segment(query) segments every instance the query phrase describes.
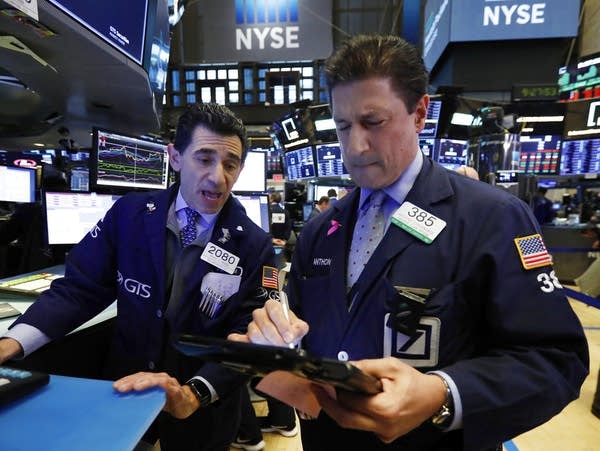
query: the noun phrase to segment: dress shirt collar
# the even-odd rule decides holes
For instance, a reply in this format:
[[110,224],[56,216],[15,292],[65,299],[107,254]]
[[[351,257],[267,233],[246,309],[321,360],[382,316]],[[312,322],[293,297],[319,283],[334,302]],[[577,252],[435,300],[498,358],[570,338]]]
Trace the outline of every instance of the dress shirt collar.
[[[175,209],[178,221],[181,227],[184,227],[187,223],[187,219],[185,214],[184,209],[188,207],[191,208],[184,199],[181,194],[181,190],[179,190],[176,198],[175,205]],[[219,213],[211,214],[200,213],[201,221],[198,223],[204,228],[209,228],[213,226]]]
[[[386,194],[397,203],[397,206],[401,205],[414,183],[423,165],[423,156],[421,151],[419,150],[416,154],[414,159],[406,169],[395,182],[383,189]],[[361,209],[373,190],[365,188],[360,191],[359,210]]]

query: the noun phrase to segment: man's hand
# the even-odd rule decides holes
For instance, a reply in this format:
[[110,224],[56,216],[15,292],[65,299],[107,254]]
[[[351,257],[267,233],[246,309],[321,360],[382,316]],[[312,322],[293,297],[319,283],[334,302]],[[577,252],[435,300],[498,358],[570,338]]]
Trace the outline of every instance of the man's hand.
[[289,321],[285,315],[282,306],[278,301],[268,299],[262,308],[253,311],[253,320],[248,326],[246,334],[229,334],[228,339],[235,341],[250,342],[260,344],[266,344],[278,346],[285,346],[291,343],[298,344],[309,329],[308,324],[304,321],[300,320],[292,311],[289,311]]
[[0,338],[0,364],[10,359],[23,353],[23,349],[18,341],[11,338]]
[[113,383],[113,388],[119,392],[142,391],[154,387],[160,387],[164,389],[167,397],[166,403],[163,410],[169,413],[176,418],[182,419],[186,418],[196,411],[201,406],[199,401],[188,385],[182,385],[174,378],[165,373],[158,373],[140,372],[121,378]]
[[372,375],[382,380],[383,392],[372,396],[368,396],[342,391],[337,392],[336,400],[321,387],[317,385],[311,386],[323,410],[341,426],[345,428],[357,429],[374,432],[383,442],[389,443],[412,430],[430,418],[440,409],[446,398],[446,389],[439,376],[424,374],[394,358],[389,358],[356,361],[352,363],[364,372]]

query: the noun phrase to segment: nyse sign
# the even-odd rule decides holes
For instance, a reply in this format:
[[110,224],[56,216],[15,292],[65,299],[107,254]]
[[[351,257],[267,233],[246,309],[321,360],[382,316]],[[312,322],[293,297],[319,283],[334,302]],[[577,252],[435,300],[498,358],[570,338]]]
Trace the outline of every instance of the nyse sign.
[[[257,61],[280,61],[321,59],[330,55],[333,49],[331,28],[330,27],[332,6],[330,0],[204,0],[200,6],[204,11],[205,32],[204,36],[205,62]],[[315,20],[316,16],[325,20]]]
[[520,25],[529,24],[544,24],[544,12],[546,5],[545,3],[535,3],[533,4],[518,4],[508,5],[484,6],[483,21],[483,26],[497,26],[501,24],[508,25],[515,23]]
[[577,36],[580,1],[552,0],[538,1],[516,0],[452,0],[450,42],[493,40],[522,39],[530,39]]
[[262,28],[254,27],[244,30],[240,28],[236,29],[236,50],[241,50],[264,49],[268,46],[274,49],[293,49],[299,47],[298,36],[299,26],[289,26],[287,27],[266,27]]

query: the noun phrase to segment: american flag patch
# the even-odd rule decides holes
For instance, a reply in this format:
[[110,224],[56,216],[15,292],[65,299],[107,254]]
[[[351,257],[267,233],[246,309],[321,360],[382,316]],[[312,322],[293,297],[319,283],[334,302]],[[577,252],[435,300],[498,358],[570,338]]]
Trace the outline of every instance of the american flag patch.
[[540,234],[536,234],[514,239],[523,267],[528,270],[531,269],[552,264],[552,257],[548,252],[544,244]]
[[263,266],[262,281],[262,286],[266,288],[278,289],[278,269],[274,267],[268,266]]

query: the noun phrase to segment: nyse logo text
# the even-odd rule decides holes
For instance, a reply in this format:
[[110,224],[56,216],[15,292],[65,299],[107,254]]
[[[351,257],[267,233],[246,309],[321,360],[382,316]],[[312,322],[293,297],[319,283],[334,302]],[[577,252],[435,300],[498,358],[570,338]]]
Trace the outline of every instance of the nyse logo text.
[[298,36],[299,30],[299,26],[291,26],[281,27],[277,26],[275,27],[252,27],[245,29],[236,28],[236,50],[243,50],[241,49],[249,50],[258,49],[262,50],[268,47],[275,49],[280,49],[284,48],[291,49],[299,47]]
[[545,3],[534,3],[532,4],[518,4],[490,6],[485,6],[483,16],[483,26],[490,26],[509,25],[516,24],[520,25],[531,24],[544,24]]

